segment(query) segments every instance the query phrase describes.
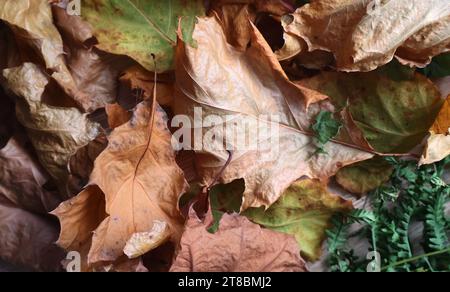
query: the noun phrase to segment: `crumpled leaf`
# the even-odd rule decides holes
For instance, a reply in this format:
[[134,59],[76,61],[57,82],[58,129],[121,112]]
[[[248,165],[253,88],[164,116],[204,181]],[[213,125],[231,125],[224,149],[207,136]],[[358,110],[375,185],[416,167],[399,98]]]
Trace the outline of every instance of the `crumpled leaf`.
[[134,233],[131,237],[127,242],[124,248],[124,254],[128,256],[128,258],[132,259],[137,258],[145,254],[150,250],[152,250],[166,242],[170,238],[171,234],[169,225],[163,221],[154,220],[152,230],[147,232]]
[[[167,128],[165,115],[159,107],[155,114],[153,129],[150,125],[150,107],[148,102],[144,102],[138,105],[133,118],[129,123],[115,129],[109,137],[109,145],[100,155],[97,159],[91,177],[90,186],[97,186],[104,193],[106,201],[106,211],[108,215],[94,231],[88,257],[88,265],[100,262],[113,262],[124,254],[123,250],[127,242],[134,234],[151,231],[155,221],[165,222],[170,230],[170,240],[177,243],[181,236],[183,220],[177,207],[179,197],[187,187],[183,174],[176,164],[174,152],[171,145],[171,135]],[[73,219],[69,209],[68,218],[63,215],[62,220],[81,220],[77,224],[84,226],[82,230],[91,230],[93,225],[78,216],[75,210]],[[72,236],[71,225],[63,225],[61,238],[69,237],[78,240],[77,236]],[[79,195],[80,198],[89,197],[90,187]],[[64,243],[64,247],[71,246]]]
[[[154,0],[141,1],[133,0],[124,1],[120,0],[85,0],[83,4],[82,18],[91,24],[94,31],[94,35],[98,40],[98,48],[111,53],[130,56],[137,61],[148,70],[161,72],[171,69],[173,65],[173,50],[176,40],[176,33],[180,17],[182,17],[181,24],[185,41],[189,39],[196,16],[200,16],[204,14],[203,0],[191,0],[187,2],[182,0],[168,0],[164,1]],[[151,57],[152,53],[156,55],[156,69]]]
[[[53,23],[53,18],[49,1],[45,0],[5,0],[0,3],[0,20],[4,20],[10,26],[19,45],[19,50],[24,52],[21,57],[25,56],[24,62],[29,62],[27,54],[33,55],[33,59],[42,58],[46,68],[53,72],[51,76],[60,84],[62,88],[80,104],[87,98],[77,87],[65,63],[64,56],[63,43],[60,35]],[[12,55],[18,52],[11,51]],[[10,58],[16,58],[15,56]]]
[[350,73],[324,72],[312,78],[301,80],[299,84],[328,95],[337,108],[343,110],[348,115],[347,119],[353,120],[357,131],[356,135],[352,130],[347,131],[354,137],[361,131],[365,140],[376,150],[382,153],[407,153],[424,139],[437,114],[442,103],[438,88],[430,81],[418,73],[410,79],[395,80],[390,78],[382,70],[365,73]]
[[60,271],[62,267],[60,263],[64,256],[64,252],[54,244],[58,234],[58,227],[54,222],[30,212],[21,209],[4,200],[0,194],[0,258],[12,264],[30,268],[37,271]]
[[382,158],[378,157],[373,159],[351,165],[341,169],[336,175],[336,181],[346,190],[352,193],[361,195],[369,192],[381,186],[388,181],[393,171],[393,168],[391,164]]
[[262,208],[256,209],[249,209],[242,214],[254,222],[272,230],[287,233],[295,236],[302,254],[309,260],[314,261],[320,257],[322,243],[326,236],[326,231],[330,226],[332,216],[339,212],[345,212],[352,209],[352,203],[330,193],[325,185],[317,181],[311,180],[304,180],[295,183],[287,189],[283,196],[266,211]]
[[176,259],[171,268],[171,272],[287,272],[301,272],[306,270],[304,261],[300,258],[300,253],[294,238],[288,235],[269,230],[263,229],[242,216],[225,214],[222,219],[217,233],[211,234],[206,230],[207,226],[197,218],[189,219],[181,241],[181,248]]
[[284,0],[218,0],[211,3],[210,9],[219,16],[226,36],[229,43],[239,50],[244,51],[250,42],[252,29],[249,21],[255,22],[255,21],[259,13],[267,13],[273,16],[280,16],[294,11],[294,9],[290,3]]
[[100,51],[92,46],[92,31],[90,25],[82,20],[79,16],[72,16],[67,14],[66,9],[54,5],[52,8],[55,24],[61,34],[64,44],[65,57],[68,69],[76,86],[84,96],[82,100],[82,106],[86,111],[91,112],[115,101],[118,94],[117,80],[122,72],[135,63],[132,60],[124,56],[118,56]]
[[291,57],[303,51],[312,51],[319,50],[332,52],[335,56],[337,69],[344,71],[370,71],[391,61],[395,54],[402,63],[422,67],[430,63],[432,57],[450,50],[450,7],[447,0],[405,0],[385,1],[357,0],[353,1],[343,0],[317,0],[300,8],[293,14],[294,18],[291,23],[285,23],[285,36],[287,47],[282,50],[281,58]]
[[62,201],[58,194],[48,191],[42,187],[48,182],[49,176],[34,158],[30,155],[25,146],[18,138],[12,137],[4,148],[0,149],[0,193],[17,206],[32,212],[45,214],[53,209]]
[[[258,145],[256,150],[242,149],[234,140],[233,136],[225,138],[228,145],[234,146],[231,164],[223,171],[219,183],[229,183],[236,179],[244,178],[246,187],[242,209],[251,207],[270,206],[291,183],[303,176],[325,179],[335,174],[340,167],[371,158],[372,154],[333,142],[323,146],[328,155],[313,155],[316,151],[313,134],[310,127],[316,115],[322,110],[332,111],[334,107],[326,101],[317,102],[327,97],[297,85],[288,80],[272,52],[257,30],[253,26],[251,47],[245,52],[239,52],[227,44],[223,31],[215,18],[199,19],[193,36],[197,43],[197,48],[187,47],[180,43],[177,54],[177,84],[174,113],[184,114],[194,120],[194,107],[202,107],[203,116],[215,115],[221,117],[227,116],[227,120],[237,122],[227,124],[229,134],[235,131],[245,137],[249,137]],[[220,139],[225,135],[221,124],[209,126],[205,124],[202,129],[196,131],[197,139],[205,134],[216,137],[217,143],[204,141],[202,149],[197,149],[197,168],[205,186],[215,181],[229,156]],[[259,137],[251,136],[253,132],[238,124],[244,120],[250,123],[253,131],[260,131]],[[277,123],[271,122],[270,115],[277,115]],[[279,131],[271,131],[273,124]]]
[[100,128],[97,124],[90,122],[85,114],[80,113],[78,109],[72,108],[60,108],[46,105],[42,102],[41,98],[49,79],[40,68],[33,64],[26,63],[20,67],[3,70],[3,74],[7,81],[8,88],[21,97],[16,106],[16,114],[19,121],[27,130],[30,139],[38,155],[39,160],[54,180],[58,183],[61,193],[66,195],[70,195],[66,188],[68,177],[68,165],[70,157],[74,155],[79,149],[85,146],[91,141],[96,138],[99,133]]

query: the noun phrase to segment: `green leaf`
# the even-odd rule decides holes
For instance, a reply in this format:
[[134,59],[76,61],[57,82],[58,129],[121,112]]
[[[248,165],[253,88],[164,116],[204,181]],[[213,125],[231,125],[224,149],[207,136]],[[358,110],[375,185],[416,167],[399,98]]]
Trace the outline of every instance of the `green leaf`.
[[326,230],[330,227],[332,217],[337,213],[349,211],[352,207],[351,203],[329,193],[326,186],[317,181],[309,180],[304,180],[295,183],[285,192],[281,198],[266,211],[262,208],[246,210],[243,214],[254,222],[273,230],[290,234],[295,236],[303,255],[309,260],[317,260],[321,254],[321,246],[323,241],[326,237]]
[[425,75],[430,78],[440,78],[448,76],[450,76],[450,53],[446,53],[438,56],[434,58],[433,58],[432,62],[425,68],[418,71],[422,72]]
[[336,181],[346,190],[355,194],[363,194],[372,191],[381,186],[388,181],[393,171],[392,165],[384,159],[379,157],[373,159],[354,164],[343,168],[336,174]]
[[332,112],[322,111],[317,115],[315,123],[311,127],[315,134],[318,143],[317,148],[318,146],[318,153],[326,153],[324,149],[325,144],[338,135],[339,132],[342,127],[342,123],[341,123],[333,118]]
[[[105,51],[117,54],[131,56],[148,70],[162,72],[173,68],[174,48],[177,38],[176,34],[180,16],[183,37],[186,42],[192,43],[192,33],[196,16],[202,16],[204,13],[203,0],[192,0],[188,1],[180,0],[87,0],[83,2],[82,17],[92,25],[95,35],[99,42],[98,47]],[[150,54],[156,54],[156,69]]]
[[348,73],[326,72],[312,78],[298,82],[309,88],[314,89],[329,96],[334,105],[339,109],[343,109],[348,106],[349,111],[355,123],[371,146],[376,150],[383,153],[406,153],[422,142],[435,120],[442,105],[441,94],[434,84],[422,75],[416,73],[412,79],[398,78],[401,82],[388,77],[383,73],[387,68],[383,68],[377,71],[365,73]]

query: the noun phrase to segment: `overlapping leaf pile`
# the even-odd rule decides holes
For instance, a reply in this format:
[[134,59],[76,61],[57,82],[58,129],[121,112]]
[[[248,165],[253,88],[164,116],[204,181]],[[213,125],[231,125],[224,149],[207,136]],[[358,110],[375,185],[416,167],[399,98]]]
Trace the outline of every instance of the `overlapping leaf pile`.
[[[306,271],[305,261],[318,261],[333,214],[352,211],[352,203],[333,194],[326,185],[335,179],[345,190],[361,195],[383,184],[394,170],[378,156],[390,155],[405,156],[429,165],[450,155],[450,112],[448,79],[432,80],[427,77],[450,75],[444,53],[450,51],[450,5],[448,0],[421,1],[315,0],[308,4],[283,0],[222,0],[218,1],[146,0],[82,1],[81,16],[68,14],[68,1],[26,0],[0,0],[0,218],[0,259],[37,270],[61,270],[66,264],[64,253],[76,251],[81,255],[81,271]],[[184,117],[182,126],[192,125],[184,134],[194,133],[191,147],[180,148],[186,141],[176,141],[174,117]],[[258,147],[239,148],[235,135],[255,138],[250,142]],[[205,122],[210,117],[226,118],[226,132],[221,123]],[[195,135],[213,138],[196,146]],[[199,108],[205,121],[198,127],[196,121]]]

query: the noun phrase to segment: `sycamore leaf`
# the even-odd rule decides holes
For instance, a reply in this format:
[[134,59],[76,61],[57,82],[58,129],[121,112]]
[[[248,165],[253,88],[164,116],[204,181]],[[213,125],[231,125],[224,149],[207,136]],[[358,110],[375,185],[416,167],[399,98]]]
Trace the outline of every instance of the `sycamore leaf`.
[[251,38],[251,29],[250,21],[254,22],[256,19],[259,13],[267,13],[273,16],[281,16],[288,13],[293,12],[294,8],[290,4],[283,0],[242,0],[238,1],[234,0],[220,0],[218,1],[213,1],[211,5],[211,10],[219,16],[223,28],[228,41],[231,45],[240,50],[245,50]]
[[294,56],[301,52],[319,50],[332,52],[335,56],[337,69],[345,71],[370,71],[391,61],[395,54],[402,63],[423,67],[429,63],[432,57],[450,50],[450,7],[447,0],[406,0],[384,1],[357,0],[353,1],[343,0],[317,0],[298,9],[293,15],[294,19],[285,25],[285,32],[286,46],[281,53],[282,58]]
[[300,258],[300,253],[294,238],[288,235],[264,229],[252,223],[242,216],[225,214],[222,219],[217,233],[211,234],[206,230],[207,226],[197,218],[189,219],[181,241],[181,249],[171,268],[171,272],[291,272],[300,272],[306,270],[304,261]]
[[392,165],[383,158],[378,157],[367,161],[357,163],[342,169],[336,174],[336,181],[346,190],[355,194],[364,194],[373,190],[381,186],[388,181],[393,171]]
[[[214,118],[214,122],[204,123],[203,127],[196,124],[194,140],[204,138],[201,148],[197,148],[197,168],[205,186],[213,183],[229,157],[228,148],[232,150],[232,160],[222,173],[219,183],[229,183],[242,177],[245,181],[245,190],[242,209],[251,207],[270,206],[292,182],[304,176],[325,180],[336,173],[339,168],[353,163],[371,158],[373,154],[333,142],[327,143],[324,148],[329,155],[314,155],[316,149],[313,134],[310,129],[314,119],[321,110],[333,111],[333,106],[326,101],[320,101],[327,98],[316,92],[294,84],[288,80],[270,48],[256,29],[252,27],[252,42],[248,50],[241,52],[228,45],[222,29],[215,18],[199,19],[193,36],[197,43],[197,48],[189,47],[180,42],[177,52],[177,83],[174,114],[184,114],[195,120],[194,114],[200,107],[204,117]],[[235,138],[234,132],[254,144],[241,145]],[[226,120],[227,130],[222,129]]]
[[64,257],[64,252],[54,244],[58,234],[58,226],[53,221],[30,212],[21,209],[4,200],[0,193],[0,258],[12,264],[30,268],[37,271],[61,271],[61,261]]
[[4,148],[0,149],[0,194],[4,196],[10,201],[19,207],[32,212],[44,214],[52,210],[61,202],[61,198],[55,193],[48,191],[43,188],[44,184],[48,182],[49,178],[47,173],[29,153],[19,138],[13,137]]
[[[109,138],[109,144],[105,151],[101,153],[95,162],[90,184],[98,186],[105,195],[107,217],[94,232],[88,260],[90,264],[101,262],[112,262],[124,254],[123,250],[127,242],[135,233],[150,232],[157,221],[165,222],[169,231],[169,240],[176,243],[181,236],[182,224],[183,220],[177,208],[178,200],[187,187],[183,174],[175,162],[175,156],[171,143],[171,136],[166,125],[166,116],[160,107],[155,113],[153,126],[149,102],[142,102],[136,109],[134,116],[130,122],[114,130]],[[148,245],[148,251],[156,246]]]
[[[93,26],[94,35],[98,40],[98,48],[111,53],[130,56],[137,61],[148,70],[161,72],[173,68],[173,51],[176,41],[176,33],[179,23],[180,16],[184,39],[189,42],[195,18],[204,14],[203,0],[192,0],[187,2],[182,0],[168,0],[164,1],[154,0],[139,1],[135,0],[85,0],[83,4],[83,10],[82,17]],[[155,53],[157,67],[154,69],[154,63],[150,55]]]
[[27,129],[27,132],[38,155],[39,160],[59,186],[61,193],[69,195],[66,187],[69,174],[68,169],[69,159],[81,148],[85,146],[91,141],[96,138],[99,133],[100,127],[96,124],[89,121],[86,115],[81,113],[76,108],[60,108],[46,105],[42,102],[41,98],[49,79],[41,69],[35,65],[30,63],[25,63],[23,66],[4,70],[3,74],[7,81],[7,85],[14,93],[22,98],[17,102],[16,109],[17,118],[22,125]]
[[[317,90],[329,96],[335,106],[344,111],[355,124],[356,128],[363,134],[365,140],[376,150],[382,153],[406,153],[410,151],[424,139],[437,114],[442,103],[439,91],[433,83],[418,73],[410,79],[402,80],[394,80],[386,76],[385,70],[365,73],[348,73],[324,72],[312,78],[300,81],[299,84]],[[349,130],[351,135],[355,136],[353,132]]]
[[243,214],[251,220],[256,223],[273,230],[290,234],[295,236],[302,253],[308,260],[315,261],[320,257],[322,243],[326,236],[326,230],[330,227],[331,219],[336,212],[344,212],[352,209],[352,202],[344,200],[337,196],[330,194],[326,186],[317,181],[309,180],[304,180],[295,183],[289,188],[286,191],[281,198],[266,211],[262,208],[246,210]]

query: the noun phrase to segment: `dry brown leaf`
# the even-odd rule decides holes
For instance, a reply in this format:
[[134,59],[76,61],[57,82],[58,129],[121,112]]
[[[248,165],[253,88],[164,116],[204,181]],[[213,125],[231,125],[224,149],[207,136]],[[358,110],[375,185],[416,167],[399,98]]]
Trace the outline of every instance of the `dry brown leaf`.
[[[296,180],[303,176],[325,180],[336,173],[339,168],[363,160],[371,158],[373,154],[335,143],[328,143],[325,148],[329,155],[315,155],[316,147],[310,129],[312,121],[321,110],[333,111],[333,106],[327,101],[320,101],[327,98],[316,92],[294,84],[288,80],[270,48],[257,30],[253,26],[251,47],[243,53],[228,45],[222,29],[215,18],[199,19],[193,36],[197,43],[197,48],[187,47],[180,43],[177,50],[177,85],[175,103],[175,114],[185,114],[194,120],[194,107],[202,107],[203,117],[210,116],[227,117],[227,121],[236,121],[227,125],[231,130],[224,133],[222,124],[204,125],[202,129],[196,126],[197,139],[203,136],[215,136],[217,142],[223,137],[234,151],[231,164],[225,169],[220,178],[220,183],[228,183],[240,178],[245,178],[246,189],[242,208],[269,206],[277,200],[283,191]],[[222,142],[215,143],[205,142],[201,149],[197,149],[197,168],[206,185],[213,183],[220,172],[229,156]],[[240,149],[235,141],[232,129],[242,137],[253,139],[257,146],[257,150]],[[238,124],[244,120],[250,122],[252,129]],[[278,115],[278,120],[274,123],[270,119],[270,115]],[[268,135],[255,136],[256,130]],[[278,129],[278,133],[269,131],[274,126]]]
[[[156,111],[154,125],[151,129],[149,102],[145,102],[138,105],[132,120],[127,124],[115,129],[109,138],[109,144],[105,151],[101,153],[95,162],[94,170],[91,176],[91,185],[97,185],[106,196],[106,212],[109,216],[98,226],[93,235],[88,260],[90,265],[99,262],[112,262],[124,255],[123,250],[128,240],[138,233],[151,231],[155,221],[166,222],[170,231],[170,240],[177,242],[181,236],[182,224],[183,220],[177,208],[178,199],[187,187],[183,174],[176,164],[174,152],[171,145],[171,135],[167,128],[165,115],[161,108]],[[68,220],[80,220],[79,224],[92,227],[82,220],[76,213],[66,215]],[[65,225],[62,230],[61,238],[66,238],[66,233],[71,234],[70,225]],[[90,196],[84,192],[89,192],[89,188],[79,195],[80,197]],[[152,248],[157,246],[147,246],[145,252]]]
[[219,16],[227,38],[228,42],[239,50],[245,50],[251,38],[251,30],[250,21],[254,22],[256,20],[258,13],[267,13],[274,16],[281,16],[288,13],[293,12],[294,8],[288,3],[282,0],[220,0],[212,2],[211,6],[211,10]]
[[246,218],[236,214],[232,215],[225,214],[222,219],[218,230],[214,235],[207,231],[208,225],[196,218],[189,219],[181,241],[181,249],[171,269],[172,272],[296,272],[306,272],[305,262],[300,258],[300,252],[294,237],[266,229],[262,229],[259,225],[252,223]]
[[60,263],[64,256],[63,251],[57,247],[54,243],[58,235],[58,226],[52,221],[21,209],[5,201],[0,194],[0,258],[12,264],[30,268],[37,271],[60,271],[62,267]]
[[70,95],[81,105],[86,98],[78,89],[65,63],[64,58],[63,42],[59,33],[53,23],[53,18],[50,3],[46,0],[23,0],[19,1],[13,0],[5,0],[0,3],[0,19],[5,21],[9,25],[21,47],[28,47],[34,49],[42,58],[47,68],[54,72],[52,76],[66,91]]
[[432,57],[450,50],[450,6],[447,0],[405,0],[385,1],[357,0],[353,1],[343,0],[317,0],[300,8],[293,14],[294,20],[285,26],[286,47],[279,53],[282,59],[294,56],[303,51],[311,51],[320,50],[332,52],[335,56],[337,69],[345,71],[370,71],[391,61],[396,53],[401,63],[423,67],[430,63]]
[[61,204],[52,214],[58,217],[61,227],[61,232],[57,244],[61,247],[68,251],[76,251],[80,253],[81,257],[81,270],[86,272],[93,269],[87,264],[87,257],[91,246],[92,234],[94,231],[107,216],[105,209],[105,199],[103,194],[99,188],[95,186],[89,186],[79,194],[73,198]]
[[43,188],[44,184],[49,180],[49,176],[39,164],[29,153],[19,139],[13,137],[3,149],[0,149],[0,194],[4,196],[17,206],[32,212],[44,214],[52,210],[61,202],[61,198],[56,193],[48,191]]
[[55,6],[52,8],[56,26],[59,30],[62,36],[64,43],[65,56],[69,70],[77,87],[84,96],[82,103],[84,109],[90,112],[103,107],[107,104],[115,101],[118,93],[118,85],[117,81],[121,72],[135,63],[130,58],[109,54],[101,51],[93,47],[92,34],[91,27],[78,16],[74,16],[68,15],[65,9]]
[[7,81],[7,87],[22,99],[17,102],[16,109],[16,114],[19,121],[27,130],[30,139],[38,155],[39,160],[53,178],[58,184],[61,193],[67,195],[72,195],[67,191],[68,169],[69,159],[81,148],[85,146],[91,141],[96,138],[99,133],[100,127],[96,124],[89,121],[86,115],[81,113],[76,108],[60,108],[46,105],[42,101],[42,96],[49,79],[41,69],[35,65],[30,63],[25,63],[23,66],[4,70],[3,74]]

